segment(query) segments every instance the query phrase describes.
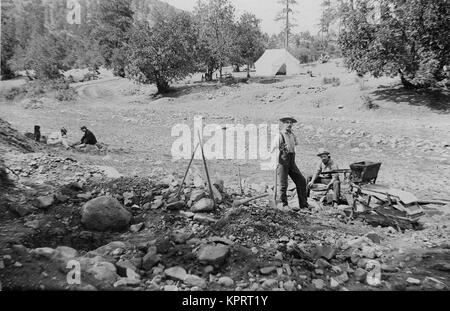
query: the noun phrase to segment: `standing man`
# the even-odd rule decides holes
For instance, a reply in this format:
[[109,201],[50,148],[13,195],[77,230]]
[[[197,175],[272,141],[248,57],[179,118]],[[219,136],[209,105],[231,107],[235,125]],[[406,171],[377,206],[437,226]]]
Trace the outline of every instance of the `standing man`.
[[308,178],[308,186],[307,195],[309,196],[311,186],[315,183],[319,183],[327,185],[327,190],[333,189],[333,207],[339,203],[340,193],[340,185],[339,174],[335,173],[331,174],[326,172],[334,171],[339,169],[337,164],[331,159],[330,152],[324,149],[320,149],[317,156],[321,158],[321,161],[314,175],[309,177]]
[[295,146],[299,144],[296,136],[292,131],[292,125],[298,122],[293,118],[289,117],[285,117],[280,119],[282,126],[275,148],[278,147],[279,151],[278,158],[277,172],[280,182],[281,194],[280,199],[284,207],[288,206],[287,196],[288,180],[288,175],[292,179],[296,186],[300,209],[307,209],[308,207],[306,191],[306,180],[298,168],[295,162]]

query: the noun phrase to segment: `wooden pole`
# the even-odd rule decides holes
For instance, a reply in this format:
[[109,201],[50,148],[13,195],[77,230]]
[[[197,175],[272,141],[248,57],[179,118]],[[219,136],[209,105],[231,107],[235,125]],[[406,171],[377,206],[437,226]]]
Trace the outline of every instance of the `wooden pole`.
[[198,135],[201,149],[204,166],[208,183],[210,194],[210,196],[213,202],[215,209],[216,205],[214,195],[212,188],[212,186],[208,170],[206,160],[204,155],[203,144],[202,139],[200,135],[200,133],[198,130]]
[[194,158],[196,152],[198,148],[200,143],[197,143],[197,144],[193,152],[189,163],[183,178],[179,189],[176,197],[179,198],[181,192],[183,187],[183,185],[187,176],[189,170]]
[[240,171],[240,167],[238,165],[238,171],[239,185],[240,187],[241,195],[244,194],[243,188],[242,187],[242,183]]

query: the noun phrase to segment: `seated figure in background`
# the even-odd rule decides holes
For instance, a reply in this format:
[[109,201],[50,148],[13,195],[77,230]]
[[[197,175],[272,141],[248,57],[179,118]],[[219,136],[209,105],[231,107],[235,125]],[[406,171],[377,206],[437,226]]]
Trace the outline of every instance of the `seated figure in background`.
[[70,147],[67,141],[67,131],[64,127],[62,128],[61,128],[60,132],[54,132],[49,135],[47,140],[47,144],[50,145],[56,145],[60,144],[64,146],[67,149],[71,148]]
[[329,174],[328,172],[339,169],[337,164],[332,160],[329,152],[324,149],[320,149],[318,155],[321,159],[321,161],[318,168],[313,176],[309,176],[307,182],[307,194],[309,197],[311,186],[316,183],[324,184],[327,186],[327,190],[333,189],[333,206],[338,205],[340,196],[340,182],[338,173]]
[[89,145],[93,146],[97,145],[97,140],[95,136],[86,126],[82,126],[81,129],[81,130],[84,134],[80,141],[72,145],[72,147],[79,148],[83,148]]

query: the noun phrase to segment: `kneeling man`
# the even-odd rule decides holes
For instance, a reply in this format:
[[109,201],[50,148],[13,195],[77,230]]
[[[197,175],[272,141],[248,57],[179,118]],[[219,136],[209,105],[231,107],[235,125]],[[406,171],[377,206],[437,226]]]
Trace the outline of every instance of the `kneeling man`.
[[333,207],[339,203],[340,193],[340,185],[339,174],[335,173],[331,174],[326,172],[334,171],[338,169],[338,165],[332,160],[329,152],[324,149],[320,149],[317,155],[322,159],[314,175],[309,177],[308,178],[307,195],[309,196],[311,186],[315,183],[319,183],[327,185],[327,189],[333,189]]

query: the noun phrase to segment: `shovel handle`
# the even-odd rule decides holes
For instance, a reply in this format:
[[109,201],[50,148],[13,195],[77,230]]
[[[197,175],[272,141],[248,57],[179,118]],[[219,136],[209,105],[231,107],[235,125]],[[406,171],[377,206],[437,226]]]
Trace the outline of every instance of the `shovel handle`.
[[237,206],[248,203],[255,200],[269,196],[270,195],[266,193],[266,194],[259,195],[251,198],[239,200],[237,200],[233,202],[233,206]]
[[188,173],[191,165],[193,161],[195,154],[198,148],[200,143],[197,143],[197,144],[192,154],[190,161],[186,170],[184,176],[180,185],[180,187],[176,196],[178,199],[183,188],[183,185],[187,176]]

